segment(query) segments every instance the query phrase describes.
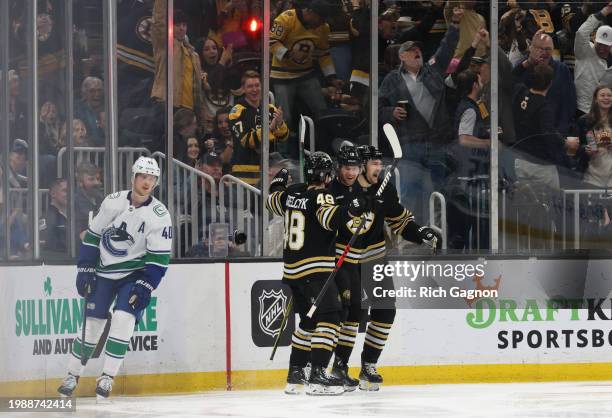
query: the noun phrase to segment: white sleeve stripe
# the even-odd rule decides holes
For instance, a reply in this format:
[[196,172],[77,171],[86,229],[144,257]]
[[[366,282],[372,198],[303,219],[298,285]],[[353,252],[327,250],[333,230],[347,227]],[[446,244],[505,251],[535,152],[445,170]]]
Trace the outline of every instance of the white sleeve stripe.
[[145,265],[151,264],[154,265],[164,268],[168,268],[168,265],[165,265],[153,262],[147,261],[149,262],[145,262]]
[[88,246],[95,248],[99,248],[98,246],[93,244],[87,243],[84,241],[82,241],[82,244]]

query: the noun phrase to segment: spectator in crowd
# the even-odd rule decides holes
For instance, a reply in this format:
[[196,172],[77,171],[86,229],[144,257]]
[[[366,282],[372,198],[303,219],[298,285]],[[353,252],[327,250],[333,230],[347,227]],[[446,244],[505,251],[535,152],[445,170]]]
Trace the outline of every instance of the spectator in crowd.
[[609,85],[599,85],[594,92],[589,113],[580,118],[578,124],[580,128],[583,145],[586,144],[585,152],[588,157],[588,162],[584,176],[584,182],[591,186],[599,188],[612,188],[612,89]]
[[[261,85],[259,73],[252,71],[246,71],[242,78],[242,85],[245,95],[233,108],[229,116],[230,127],[234,137],[234,144],[232,164],[232,174],[251,185],[256,184],[259,180],[262,131],[262,120],[260,107],[261,99]],[[289,134],[288,128],[283,118],[283,110],[269,103],[269,113],[270,117],[269,128],[269,135],[271,148],[276,144],[286,141]]]
[[445,0],[434,0],[429,2],[418,2],[415,4],[410,4],[409,10],[401,9],[400,14],[402,15],[398,21],[398,25],[401,32],[398,37],[398,42],[402,43],[409,40],[422,42],[424,48],[423,53],[426,61],[434,54],[448,27],[444,15]]
[[[482,209],[472,197],[478,195],[479,190],[485,187],[489,187],[490,135],[485,123],[481,108],[478,103],[481,91],[481,82],[477,73],[470,70],[465,70],[458,75],[456,80],[458,92],[461,98],[456,111],[454,131],[457,139],[453,149],[453,156],[457,161],[457,170],[452,177],[451,200],[450,211],[451,219],[449,223],[449,247],[458,249],[479,248],[488,248],[488,217],[481,213],[479,217],[476,212]],[[469,243],[470,230],[472,239]]]
[[200,156],[201,150],[200,142],[197,137],[193,136],[187,137],[186,146],[186,158],[182,161],[191,166],[195,167],[197,163]]
[[387,48],[397,42],[398,31],[397,26],[397,22],[399,18],[399,15],[395,9],[388,9],[381,13],[378,19],[378,62],[380,63],[384,61],[384,55]]
[[84,79],[82,83],[81,90],[82,98],[75,107],[74,116],[85,124],[86,129],[92,142],[96,146],[103,146],[105,142],[105,128],[104,124],[105,118],[104,114],[105,110],[105,106],[103,86],[102,80],[96,77],[91,76]]
[[526,89],[520,94],[516,96],[513,106],[517,142],[513,149],[518,153],[515,162],[515,171],[517,180],[530,185],[534,191],[545,191],[558,190],[560,186],[558,168],[563,162],[563,145],[555,127],[553,109],[547,97],[554,75],[553,68],[543,62],[534,67]]
[[200,52],[202,63],[203,77],[202,81],[204,94],[204,100],[206,107],[206,121],[205,132],[210,133],[214,128],[212,120],[217,111],[221,108],[233,104],[233,98],[228,80],[228,69],[232,61],[233,48],[231,44],[221,50],[216,41],[210,38],[204,38]]
[[[213,152],[209,152],[197,163],[196,168],[197,168],[204,173],[210,175],[214,180],[217,187],[223,174],[222,169],[222,163],[221,159],[219,155]],[[210,182],[205,182],[205,188],[207,195],[212,196],[212,191]],[[216,194],[214,197],[217,198]]]
[[[606,17],[612,12],[612,2],[599,12],[591,15],[579,28],[575,37],[574,48],[576,61],[575,80],[578,110],[582,114],[589,113],[592,100],[592,94],[599,84],[612,84],[612,66],[609,66],[608,61],[612,44],[612,27],[602,24],[606,21]],[[591,43],[591,35],[597,27],[594,43]]]
[[59,118],[57,107],[53,102],[47,101],[41,107],[39,119],[39,168],[40,174],[39,183],[40,187],[45,188],[49,186],[50,182],[55,176],[57,155],[60,149],[65,146],[65,136],[62,136],[62,125]]
[[[173,109],[185,108],[194,112],[199,125],[203,125],[205,119],[206,111],[203,100],[202,81],[202,70],[199,56],[187,38],[187,16],[178,8],[174,11],[173,52]],[[162,103],[166,101],[167,65],[166,61],[167,13],[167,0],[155,0],[153,11],[153,20],[151,32],[156,72],[151,96]]]
[[84,161],[79,164],[76,169],[76,173],[77,187],[75,195],[75,232],[80,240],[84,236],[84,232],[88,228],[90,212],[94,213],[102,202],[104,197],[102,187],[102,183],[100,180],[100,171],[98,167],[90,162]]
[[23,139],[14,139],[9,156],[9,168],[8,173],[9,179],[9,183],[12,188],[24,188],[28,187],[27,169],[28,157],[28,145]]
[[[402,180],[400,194],[402,203],[412,208],[417,217],[423,217],[427,213],[426,206],[435,181],[437,187],[443,176],[441,163],[444,156],[444,147],[448,142],[451,123],[446,109],[444,76],[459,38],[459,27],[464,9],[455,8],[452,23],[432,60],[424,64],[420,44],[412,41],[407,41],[401,45],[399,55],[402,65],[385,77],[379,90],[379,123],[390,123],[395,126],[402,144],[404,158],[400,162],[398,166]],[[424,223],[424,218],[416,221]]]
[[[272,64],[270,76],[277,106],[282,109],[293,133],[297,124],[296,103],[298,99],[309,108],[313,115],[319,115],[327,106],[321,90],[321,85],[314,67],[317,60],[319,66],[328,83],[338,89],[342,89],[342,81],[337,79],[334,64],[329,51],[329,27],[325,22],[325,18],[329,16],[332,10],[329,3],[325,0],[313,0],[303,7],[286,11],[275,19],[270,32],[270,48],[272,55]],[[289,141],[286,153],[297,157],[298,147],[297,141]]]
[[[463,9],[463,17],[460,22],[459,30],[460,34],[458,43],[453,56],[457,58],[461,58],[465,52],[470,46],[477,32],[481,29],[486,27],[486,22],[482,15],[481,15],[474,10],[475,0],[465,0],[458,3],[459,7]],[[451,24],[453,19],[454,9],[458,4],[452,1],[448,1],[444,9],[444,14],[447,24]],[[476,51],[476,56],[483,56],[488,53],[484,44],[479,44]]]
[[553,81],[547,94],[548,105],[551,106],[554,118],[554,124],[562,135],[566,136],[569,130],[570,125],[574,119],[576,112],[576,93],[574,81],[569,69],[564,63],[556,61],[552,59],[552,53],[554,48],[552,38],[541,30],[534,35],[529,50],[529,57],[516,66],[513,71],[515,80],[527,85],[529,78],[533,76],[533,70],[536,65],[542,63],[546,63],[552,67],[554,71]]
[[66,255],[68,245],[66,232],[67,224],[68,186],[67,180],[59,178],[53,181],[49,189],[50,199],[50,204],[45,214],[43,214],[44,226],[44,230],[40,232],[43,240],[42,249],[49,255]]
[[174,115],[174,131],[173,154],[176,158],[182,161],[186,160],[187,146],[187,140],[188,138],[196,135],[197,129],[197,118],[193,111],[185,108],[177,110]]
[[[27,217],[23,212],[22,206],[17,202],[13,201],[9,208],[8,229],[6,226],[4,216],[0,217],[0,235],[3,239],[0,242],[0,259],[4,253],[6,238],[5,240],[7,229],[9,234],[9,260],[19,259],[29,248],[29,244],[27,232]],[[3,177],[3,171],[0,166],[0,211],[4,212],[3,190],[2,185],[4,184]]]
[[8,74],[9,88],[9,100],[8,104],[9,122],[9,133],[11,138],[22,138],[27,136],[27,107],[21,96],[21,89],[20,78],[18,74],[15,70],[9,70]]
[[214,151],[216,153],[220,156],[223,162],[223,172],[227,173],[231,172],[231,164],[233,153],[234,141],[230,127],[229,118],[232,108],[228,106],[220,109],[216,111],[213,122],[214,129],[211,135],[205,136],[204,141],[203,153]]

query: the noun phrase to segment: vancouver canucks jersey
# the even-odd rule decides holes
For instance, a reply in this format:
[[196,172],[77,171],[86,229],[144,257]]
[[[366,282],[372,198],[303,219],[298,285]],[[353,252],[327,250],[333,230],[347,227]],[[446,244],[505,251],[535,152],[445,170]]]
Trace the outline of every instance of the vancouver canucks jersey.
[[87,264],[96,266],[96,275],[111,279],[120,279],[138,270],[145,270],[145,275],[152,283],[155,288],[166,271],[171,254],[172,244],[172,226],[170,214],[164,204],[151,196],[145,203],[137,207],[132,204],[130,198],[132,191],[123,191],[108,195],[102,203],[98,212],[91,222],[84,238],[80,256],[79,265]]
[[306,184],[296,184],[288,187],[286,191],[277,191],[270,194],[267,201],[267,207],[270,211],[279,216],[284,216],[284,248],[283,253],[284,269],[283,280],[326,278],[333,269],[335,264],[335,247],[337,230],[341,223],[348,218],[347,208],[336,205],[333,196],[325,189],[308,189]]

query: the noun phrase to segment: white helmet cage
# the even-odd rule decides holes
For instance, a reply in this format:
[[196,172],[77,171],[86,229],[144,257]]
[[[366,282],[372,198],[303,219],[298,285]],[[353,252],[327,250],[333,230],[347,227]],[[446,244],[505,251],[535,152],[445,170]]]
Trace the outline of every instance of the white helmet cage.
[[157,177],[157,180],[154,187],[160,184],[161,176],[161,171],[156,160],[150,157],[140,156],[132,166],[132,184],[133,184],[136,174],[148,174]]

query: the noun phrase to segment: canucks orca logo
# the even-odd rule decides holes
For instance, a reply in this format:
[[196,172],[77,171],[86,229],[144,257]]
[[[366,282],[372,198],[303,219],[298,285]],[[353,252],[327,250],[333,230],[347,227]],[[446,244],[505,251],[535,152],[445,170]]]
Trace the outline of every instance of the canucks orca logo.
[[124,221],[119,228],[112,226],[104,231],[102,235],[101,241],[105,249],[112,255],[116,257],[125,257],[128,253],[127,248],[117,248],[120,247],[125,247],[126,245],[120,243],[126,243],[128,248],[133,245],[135,241],[131,234],[127,232],[127,225]]

